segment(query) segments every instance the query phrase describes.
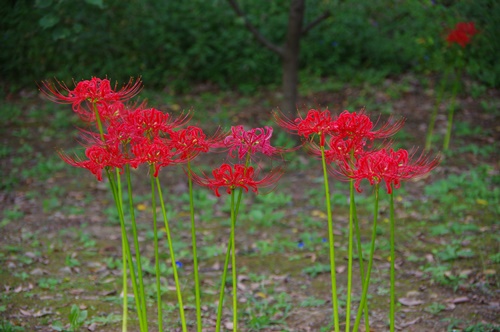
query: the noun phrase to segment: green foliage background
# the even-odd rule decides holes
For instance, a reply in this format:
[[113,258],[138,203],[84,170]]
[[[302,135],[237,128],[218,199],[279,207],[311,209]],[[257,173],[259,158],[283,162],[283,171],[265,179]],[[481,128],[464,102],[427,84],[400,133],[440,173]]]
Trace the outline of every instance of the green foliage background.
[[[212,82],[223,88],[238,88],[244,91],[251,91],[260,85],[280,84],[281,76],[280,59],[255,41],[225,0],[77,0],[10,0],[0,8],[1,47],[0,52],[0,83],[7,89],[14,90],[53,77],[66,81],[108,76],[111,80],[125,81],[131,76],[141,76],[148,87],[163,88],[167,86],[179,90],[188,90],[191,83]],[[422,0],[307,0],[306,24],[328,8],[333,15],[315,28],[302,40],[301,69],[304,74],[327,76],[336,75],[345,80],[369,69],[383,75],[397,74],[405,71],[436,72],[443,66],[444,38],[447,30],[459,21],[474,21],[481,32],[466,51],[469,60],[466,69],[468,74],[490,86],[500,86],[500,62],[496,61],[500,50],[498,31],[500,24],[500,2],[493,0],[430,1]],[[279,44],[283,43],[287,21],[289,0],[238,0],[252,21],[268,39]]]

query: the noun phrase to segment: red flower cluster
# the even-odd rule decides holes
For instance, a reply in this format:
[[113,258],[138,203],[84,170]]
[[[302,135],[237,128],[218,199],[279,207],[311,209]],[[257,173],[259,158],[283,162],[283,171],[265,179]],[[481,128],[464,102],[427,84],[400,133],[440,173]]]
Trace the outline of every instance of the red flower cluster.
[[476,31],[475,24],[472,22],[461,22],[456,24],[455,29],[450,32],[447,36],[446,40],[450,45],[454,43],[458,44],[463,48],[470,43],[471,38],[475,35],[479,33],[477,29]]
[[[145,104],[131,109],[126,106],[124,102],[135,96],[140,89],[140,80],[134,83],[131,79],[126,86],[119,90],[111,88],[109,81],[96,78],[90,80],[79,82],[73,91],[62,83],[58,82],[59,88],[49,82],[44,82],[41,89],[53,101],[64,103],[71,103],[75,112],[79,114],[81,118],[92,123],[102,122],[98,132],[84,131],[87,136],[86,140],[88,144],[85,150],[86,159],[72,158],[61,152],[60,155],[64,161],[73,166],[88,169],[101,181],[103,170],[122,169],[127,164],[134,168],[138,167],[142,164],[148,164],[154,168],[154,174],[156,178],[160,169],[167,166],[186,162],[197,156],[201,152],[207,152],[210,148],[220,144],[221,136],[207,137],[200,128],[193,126],[182,128],[189,120],[189,114],[174,118],[169,114],[153,108],[146,108]],[[64,94],[59,91],[64,90],[68,92]]]
[[238,156],[238,162],[248,156],[246,165],[237,163],[233,166],[227,163],[213,171],[214,179],[209,179],[204,173],[201,177],[193,173],[193,178],[197,183],[209,187],[219,196],[219,189],[224,186],[229,193],[236,188],[250,189],[256,193],[259,186],[268,186],[276,182],[281,175],[281,170],[277,167],[259,181],[255,179],[257,173],[252,166],[247,165],[256,152],[269,156],[280,153],[280,149],[271,146],[270,141],[273,131],[272,127],[257,128],[246,130],[241,126],[232,127],[230,134],[224,138],[220,131],[208,138],[201,128],[194,126],[184,127],[190,119],[189,113],[175,119],[169,114],[153,108],[147,108],[145,103],[138,106],[127,107],[124,103],[136,95],[141,89],[141,82],[130,80],[122,89],[112,88],[109,80],[95,78],[79,82],[72,91],[64,83],[44,81],[39,89],[53,102],[72,104],[73,110],[85,121],[95,125],[98,131],[83,131],[86,141],[85,154],[86,158],[70,157],[62,152],[59,153],[62,159],[70,165],[87,169],[101,182],[103,170],[123,169],[125,165],[136,168],[143,164],[151,165],[154,170],[153,176],[157,177],[160,169],[166,166],[183,163],[193,159],[200,153],[207,152],[213,148],[228,148],[230,157]]
[[422,154],[416,160],[412,160],[413,154],[409,154],[407,150],[402,149],[396,150],[383,148],[379,150],[366,153],[358,159],[353,167],[346,164],[341,164],[341,171],[349,177],[355,180],[355,186],[357,191],[361,193],[360,184],[363,179],[369,180],[371,186],[385,181],[387,192],[392,194],[392,188],[399,188],[401,181],[417,178],[426,174],[436,167],[439,162],[439,158],[429,159],[427,155]]
[[85,80],[77,83],[75,89],[70,90],[65,83],[57,81],[55,83],[48,81],[43,82],[39,89],[52,101],[58,103],[71,104],[75,112],[85,121],[91,122],[96,120],[95,115],[95,107],[97,107],[102,119],[111,119],[119,116],[123,106],[122,102],[130,99],[138,94],[143,86],[140,79],[135,81],[131,78],[128,83],[118,90],[116,84],[113,89],[109,80],[94,77],[90,80]]
[[247,166],[239,164],[231,165],[227,164],[223,164],[218,168],[214,169],[212,172],[213,178],[208,177],[205,173],[203,176],[194,176],[194,180],[199,184],[207,187],[213,190],[216,196],[220,197],[219,189],[225,186],[227,194],[231,194],[232,191],[237,188],[241,188],[247,191],[250,189],[257,193],[258,191],[258,187],[264,187],[272,185],[277,182],[281,175],[281,171],[278,169],[274,169],[260,180],[256,180],[255,178],[257,174],[252,166]]
[[[225,163],[220,167],[213,170],[212,174],[212,178],[205,174],[201,176],[193,175],[194,181],[213,190],[216,196],[220,196],[219,189],[224,186],[229,195],[235,188],[241,188],[247,191],[250,189],[257,193],[259,187],[264,187],[272,185],[278,181],[282,173],[281,168],[274,168],[265,176],[260,180],[254,179],[258,174],[253,167],[249,165],[251,161],[256,161],[255,156],[258,153],[269,157],[280,153],[284,150],[272,146],[270,141],[273,133],[273,128],[268,126],[246,130],[241,125],[232,127],[230,132],[217,147],[228,149],[228,157],[237,159],[236,164]],[[244,164],[240,164],[244,160]]]
[[273,128],[269,126],[266,126],[262,128],[254,128],[246,131],[243,126],[233,126],[231,129],[231,133],[223,140],[223,146],[229,148],[229,152],[230,156],[235,157],[234,153],[237,152],[237,156],[240,160],[244,159],[247,155],[253,155],[258,152],[268,156],[271,156],[280,152],[280,150],[275,147],[271,146],[270,140],[273,132]]
[[[359,192],[361,179],[367,179],[372,185],[385,181],[389,194],[393,187],[399,187],[400,181],[420,176],[427,173],[438,165],[439,159],[429,160],[428,156],[422,155],[416,160],[412,161],[413,154],[409,154],[406,150],[400,150],[396,152],[390,147],[390,143],[385,143],[377,150],[371,150],[374,139],[387,139],[401,129],[404,124],[403,120],[395,121],[391,118],[377,129],[373,129],[378,125],[373,123],[363,110],[359,112],[351,112],[345,111],[335,118],[327,111],[309,110],[307,117],[299,117],[293,120],[274,114],[278,124],[290,132],[306,138],[307,148],[313,155],[320,156],[324,155],[327,162],[339,168],[330,170],[336,175],[341,174],[355,180],[356,188]],[[319,136],[319,143],[314,140],[315,136]]]
[[291,133],[302,136],[306,139],[313,139],[317,135],[320,139],[320,146],[324,146],[326,136],[334,132],[334,121],[329,111],[327,110],[322,111],[313,109],[310,109],[304,119],[299,113],[299,117],[294,120],[291,120],[281,114],[274,113],[277,124]]

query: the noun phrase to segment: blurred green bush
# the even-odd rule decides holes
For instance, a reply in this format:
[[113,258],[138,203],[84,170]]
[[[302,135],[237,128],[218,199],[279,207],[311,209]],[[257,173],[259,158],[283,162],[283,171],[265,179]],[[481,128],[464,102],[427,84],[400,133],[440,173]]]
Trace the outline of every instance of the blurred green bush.
[[[225,0],[77,0],[10,0],[0,8],[1,45],[0,50],[0,84],[12,91],[45,79],[56,77],[67,82],[99,76],[125,82],[130,76],[142,76],[147,87],[158,88],[168,87],[183,91],[188,90],[192,83],[211,82],[223,88],[238,88],[244,91],[251,91],[260,85],[278,84],[281,79],[280,59],[255,41]],[[458,21],[474,21],[481,33],[467,50],[469,61],[466,72],[489,86],[500,86],[500,39],[497,34],[500,23],[500,2],[495,0],[428,1],[424,0],[307,0],[306,23],[311,21],[326,9],[331,9],[332,16],[310,31],[302,41],[301,70],[307,74],[325,76],[337,75],[340,79],[352,77],[366,69],[387,75],[408,71],[435,72],[440,70],[446,30]],[[278,44],[283,42],[286,31],[289,0],[238,0],[252,21],[267,38]]]

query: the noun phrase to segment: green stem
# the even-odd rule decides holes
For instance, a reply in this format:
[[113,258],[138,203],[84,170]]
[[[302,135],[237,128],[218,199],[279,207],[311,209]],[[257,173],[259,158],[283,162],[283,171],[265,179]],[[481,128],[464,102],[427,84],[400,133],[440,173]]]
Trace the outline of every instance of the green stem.
[[236,261],[235,238],[235,226],[236,222],[234,198],[234,189],[231,193],[231,236],[230,234],[231,240],[231,247],[232,258],[231,262],[232,266],[232,277],[233,299],[233,331],[237,331],[237,284]]
[[92,104],[98,127],[99,134],[102,141],[105,142],[104,132],[101,119],[98,111],[96,103],[92,103]]
[[[232,241],[230,237],[227,246],[226,253],[221,284],[219,295],[219,300],[217,313],[216,326],[216,332],[220,332],[222,313],[224,296],[225,294],[225,287],[230,256],[232,245]],[[240,188],[238,192],[238,196],[234,213],[234,223],[236,223],[236,219],[239,212],[240,205],[242,197],[243,190]],[[251,154],[249,152],[246,157],[245,166],[249,166]]]
[[354,183],[352,179],[350,182],[350,210],[349,217],[348,254],[348,281],[347,288],[346,311],[346,324],[345,331],[349,332],[350,328],[351,306],[352,278],[353,251],[353,227],[354,229],[353,221],[355,213],[354,202]]
[[128,292],[127,285],[128,281],[127,274],[127,259],[125,245],[125,238],[122,237],[122,274],[123,292],[122,290],[123,298],[123,302],[122,331],[125,332],[127,331],[128,307]]
[[187,328],[182,297],[179,280],[178,276],[176,263],[170,231],[168,221],[166,210],[163,198],[161,186],[158,178],[156,178],[156,183],[158,192],[158,196],[160,201],[162,211],[167,238],[172,265],[178,300],[180,316],[181,317],[182,331],[187,332]]
[[146,299],[144,287],[140,249],[139,245],[137,228],[135,214],[135,210],[133,198],[132,186],[130,172],[130,166],[127,164],[125,167],[125,173],[127,181],[127,185],[129,206],[130,213],[131,219],[131,226],[132,230],[135,255],[137,267],[137,275],[139,283],[140,297],[141,309],[146,328],[147,328],[147,314]]
[[373,259],[375,248],[376,233],[378,216],[379,191],[379,184],[375,184],[375,195],[374,212],[371,244],[370,251],[370,255],[367,269],[366,274],[364,281],[361,300],[359,305],[355,323],[353,329],[354,332],[358,331],[362,313],[364,310],[367,299],[368,289],[369,288],[371,271],[373,263]]
[[338,304],[336,282],[335,256],[334,245],[333,223],[332,218],[331,204],[330,199],[328,178],[327,171],[325,153],[324,146],[321,146],[321,151],[323,171],[324,181],[325,194],[325,198],[327,209],[328,225],[330,256],[331,283],[332,300],[333,308],[333,319],[335,330],[335,332],[340,332],[339,324],[338,309]]
[[453,125],[453,119],[454,113],[456,106],[456,98],[457,96],[460,83],[460,77],[461,77],[460,73],[457,73],[455,79],[453,87],[450,105],[448,110],[447,129],[446,134],[443,145],[443,150],[446,151],[448,150],[451,138],[451,134]]
[[151,189],[151,197],[152,211],[153,223],[154,245],[155,266],[156,282],[157,300],[158,330],[163,332],[163,323],[161,290],[160,275],[159,256],[158,233],[156,207],[155,182],[153,174],[154,174],[154,165],[151,165],[150,171]]
[[436,120],[440,104],[441,104],[445,89],[446,84],[446,80],[449,71],[447,71],[444,76],[441,80],[434,107],[431,116],[430,120],[426,137],[425,150],[430,150],[432,143],[433,134]]
[[201,308],[200,284],[199,277],[198,265],[197,250],[196,231],[194,209],[193,187],[192,178],[192,174],[189,159],[187,163],[188,175],[189,194],[190,202],[191,230],[192,244],[193,260],[194,270],[195,292],[196,309],[197,325],[197,331],[200,332],[202,331]]
[[221,324],[222,313],[225,290],[225,286],[227,277],[227,272],[230,258],[231,246],[232,248],[231,241],[231,237],[228,242],[226,253],[225,260],[222,277],[220,290],[219,293],[219,299],[217,315],[216,326],[216,332],[220,332]]
[[[357,248],[358,254],[358,258],[360,269],[360,280],[363,287],[365,277],[364,264],[363,253],[361,243],[361,237],[355,202],[355,198],[353,194],[350,202],[353,202],[354,207],[353,209],[354,221],[356,236]],[[368,301],[366,301],[364,309],[365,327],[365,331],[370,331],[369,324],[369,320]]]
[[390,198],[390,258],[391,265],[390,263],[390,331],[393,332],[395,331],[395,228],[394,205],[394,195],[391,191]]
[[[220,290],[216,324],[216,332],[220,332],[222,315],[223,303],[225,292],[225,287],[230,256],[232,245],[231,236],[228,241],[225,259],[222,278]],[[236,223],[236,218],[238,214],[242,196],[243,189],[239,189],[238,196],[235,209],[235,221]]]
[[[127,331],[128,308],[128,294],[127,261],[127,256],[125,248],[125,238],[122,237],[122,272],[123,292],[122,290],[123,296],[123,310],[122,327],[122,331]],[[123,202],[121,184],[118,188],[118,196],[119,202]]]
[[120,170],[116,169],[116,182],[110,173],[108,169],[106,171],[110,186],[116,206],[119,218],[121,228],[122,242],[125,246],[126,253],[128,265],[130,268],[130,272],[132,283],[134,296],[136,304],[136,308],[139,320],[140,327],[140,331],[147,331],[147,319],[143,316],[143,312],[141,309],[141,303],[139,297],[139,292],[135,273],[135,269],[133,263],[126,231],[124,216],[123,211],[123,202],[120,198],[122,197],[121,192],[121,183],[119,171]]

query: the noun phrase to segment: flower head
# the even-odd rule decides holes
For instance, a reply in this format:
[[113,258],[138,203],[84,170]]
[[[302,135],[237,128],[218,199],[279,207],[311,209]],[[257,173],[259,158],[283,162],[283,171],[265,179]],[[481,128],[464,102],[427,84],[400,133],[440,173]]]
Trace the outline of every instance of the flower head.
[[281,169],[274,169],[267,175],[260,180],[254,179],[257,175],[253,167],[239,164],[232,166],[228,164],[224,164],[212,171],[213,178],[210,178],[206,175],[200,176],[194,175],[193,179],[197,183],[203,186],[205,186],[213,190],[216,196],[220,197],[219,188],[226,188],[226,191],[229,195],[235,188],[241,188],[247,191],[250,189],[257,193],[259,187],[269,186],[277,182],[281,175]]
[[179,159],[173,151],[173,146],[169,140],[155,136],[151,139],[145,137],[132,143],[131,151],[134,156],[130,161],[130,166],[136,168],[141,164],[146,163],[154,167],[154,172],[153,176],[157,177],[160,169],[167,166],[184,162],[186,160]]
[[154,108],[149,108],[145,109],[141,108],[137,108],[137,109],[128,113],[124,119],[124,122],[129,126],[128,130],[134,133],[138,136],[142,136],[152,138],[160,135],[161,134],[170,134],[177,128],[185,124],[189,119],[189,114],[176,118],[172,118],[170,114],[166,113]]
[[100,142],[86,147],[85,154],[87,158],[85,161],[77,158],[72,158],[59,151],[60,157],[67,163],[73,166],[88,169],[91,173],[95,175],[98,181],[102,181],[102,172],[106,167],[113,168],[123,168],[123,167],[127,161],[126,160],[121,153],[117,145],[104,145]]
[[403,126],[404,122],[403,120],[393,122],[391,118],[377,130],[372,130],[376,126],[365,113],[364,109],[359,112],[355,112],[343,111],[335,120],[335,134],[342,138],[347,138],[353,140],[361,140],[366,139],[371,140],[385,138],[392,136]]
[[452,31],[448,34],[446,38],[447,42],[451,45],[451,44],[455,43],[459,45],[463,48],[470,43],[471,38],[475,35],[479,33],[476,29],[474,22],[459,22]]
[[272,156],[278,152],[277,148],[271,146],[270,141],[273,132],[273,128],[269,126],[266,126],[262,128],[254,128],[246,131],[242,125],[231,127],[231,134],[226,137],[223,142],[224,146],[229,147],[229,155],[234,156],[235,151],[240,160],[245,158],[248,154],[253,155],[258,152],[268,156]]
[[186,159],[191,159],[197,156],[201,152],[207,152],[214,146],[218,145],[221,139],[221,135],[217,133],[212,137],[208,138],[201,128],[194,126],[188,126],[188,127],[172,133],[172,143],[177,150],[177,153],[179,153],[181,158]]
[[93,107],[84,108],[82,104],[102,105],[110,103],[121,102],[128,100],[138,94],[142,86],[141,79],[135,81],[131,78],[128,83],[118,90],[116,85],[112,88],[109,80],[94,77],[90,80],[85,80],[76,84],[75,88],[72,91],[65,83],[58,81],[55,83],[48,81],[44,81],[40,87],[40,91],[46,95],[52,102],[67,104],[72,104],[73,109],[84,121],[92,121],[95,117]]
[[283,115],[273,114],[278,125],[293,134],[304,137],[306,139],[311,139],[317,134],[320,138],[320,146],[325,146],[326,135],[334,133],[335,125],[332,117],[330,111],[326,110],[323,111],[312,109],[308,111],[308,112],[305,118],[299,115],[299,117],[294,120],[289,119]]
[[[373,123],[371,119],[365,114],[364,109],[359,112],[354,112],[344,111],[337,117],[333,120],[332,125],[333,129],[325,139],[325,143],[323,146],[326,159],[329,163],[342,160],[346,162],[353,162],[353,160],[359,159],[365,152],[367,146],[370,147],[372,142],[376,139],[385,139],[395,134],[404,124],[404,120],[394,121],[391,118],[377,129],[375,129],[378,123]],[[308,147],[309,152],[316,156],[322,156],[321,147],[311,141]]]
[[361,193],[360,184],[363,179],[367,180],[373,185],[385,182],[388,194],[392,192],[392,188],[399,188],[401,181],[420,177],[428,173],[439,164],[439,158],[430,159],[427,155],[421,154],[418,158],[414,159],[414,153],[410,153],[406,150],[402,149],[396,150],[384,148],[379,150],[367,153],[357,160],[354,168],[350,167],[347,163],[339,163],[341,171],[350,178],[355,179],[355,186],[357,191]]

